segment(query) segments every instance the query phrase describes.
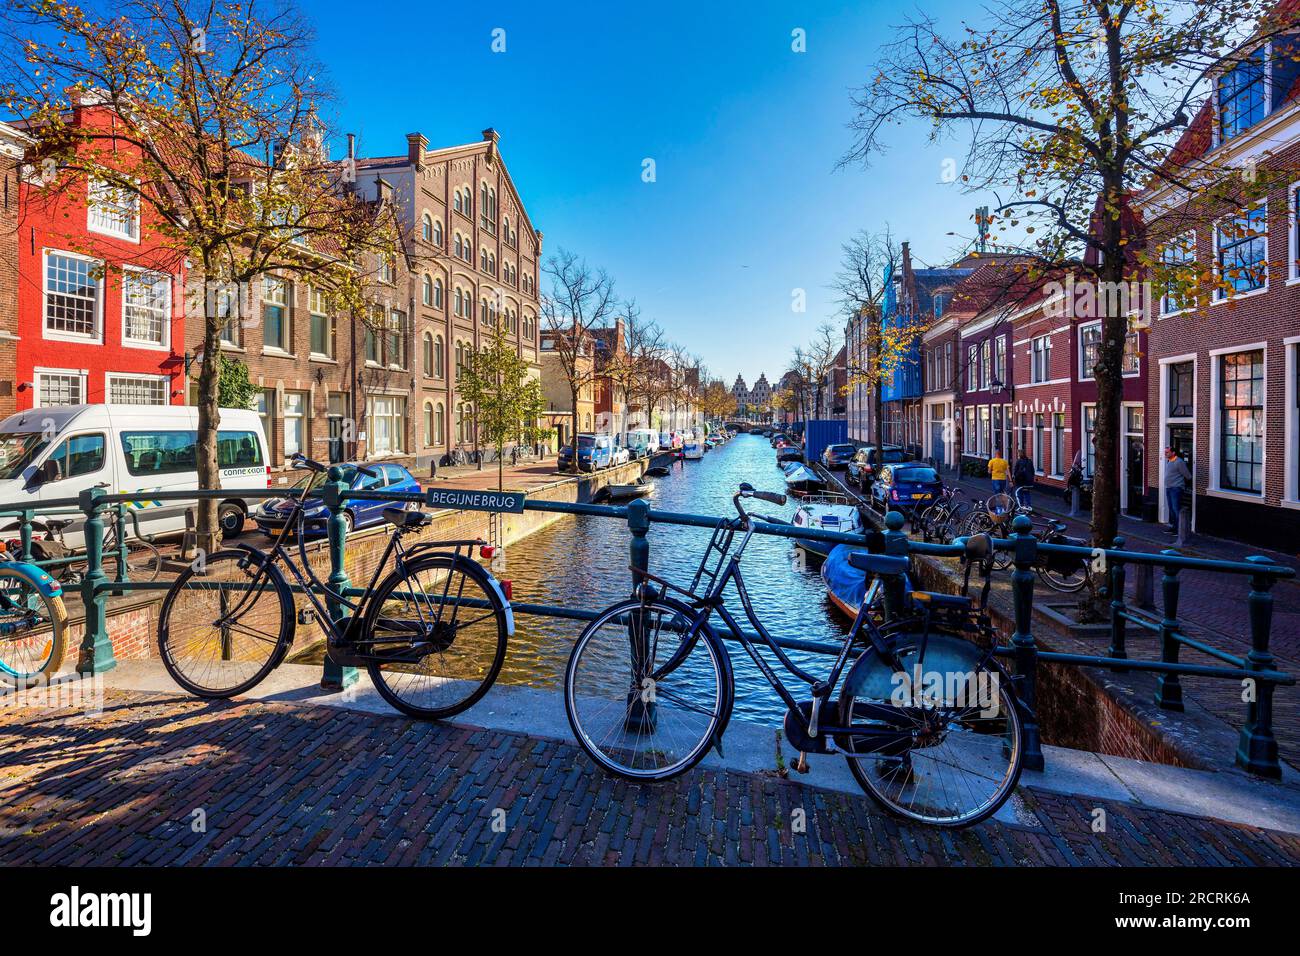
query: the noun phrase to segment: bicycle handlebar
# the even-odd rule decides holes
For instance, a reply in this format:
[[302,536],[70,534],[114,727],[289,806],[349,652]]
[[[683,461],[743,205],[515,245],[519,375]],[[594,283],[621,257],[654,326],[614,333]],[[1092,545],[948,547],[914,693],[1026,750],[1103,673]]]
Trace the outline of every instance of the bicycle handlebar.
[[[291,465],[295,468],[324,473],[328,473],[328,466],[308,458],[300,453],[297,453],[290,458]],[[377,477],[381,476],[378,470],[359,464],[353,466],[360,473],[369,477]]]

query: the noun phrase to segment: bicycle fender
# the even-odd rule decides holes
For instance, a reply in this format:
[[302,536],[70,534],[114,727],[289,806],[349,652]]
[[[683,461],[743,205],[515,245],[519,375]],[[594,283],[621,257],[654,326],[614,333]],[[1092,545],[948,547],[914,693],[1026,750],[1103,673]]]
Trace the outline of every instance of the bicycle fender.
[[9,561],[4,563],[2,567],[15,573],[27,580],[32,586],[44,596],[49,598],[60,597],[62,593],[61,585],[44,570],[34,564]]
[[506,597],[498,581],[492,573],[474,561],[469,561],[469,566],[476,568],[484,575],[486,582],[491,588],[504,606],[506,623],[507,637],[513,637],[515,633],[515,622],[511,602]]

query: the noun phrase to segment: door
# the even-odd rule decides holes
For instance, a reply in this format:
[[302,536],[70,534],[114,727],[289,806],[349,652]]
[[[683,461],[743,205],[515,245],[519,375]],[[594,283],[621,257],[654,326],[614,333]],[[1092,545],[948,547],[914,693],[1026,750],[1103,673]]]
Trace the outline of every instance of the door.
[[942,420],[932,420],[931,425],[931,454],[936,463],[943,467],[948,466],[944,424]]
[[344,462],[346,452],[344,446],[343,433],[347,407],[347,394],[343,393],[329,393],[327,398],[328,440],[328,459],[331,464]]
[[1127,435],[1126,440],[1125,482],[1126,486],[1126,512],[1131,515],[1139,516],[1143,514],[1145,502],[1144,444],[1142,436]]
[[[113,474],[107,454],[107,441],[105,433],[97,432],[64,437],[38,467],[49,472],[51,478],[37,487],[36,496],[38,500],[47,500],[77,497],[80,492],[100,484],[107,484],[106,493],[114,490]],[[66,544],[75,547],[84,547],[83,520],[74,515],[56,515],[51,517],[60,520],[71,520],[75,533],[65,533]]]
[[[1168,445],[1187,465],[1189,470],[1193,476],[1184,493],[1185,504],[1189,497],[1192,511],[1192,525],[1194,531],[1196,502],[1195,487],[1194,444],[1194,425],[1190,423],[1168,424]],[[1163,510],[1167,509],[1167,503],[1162,501],[1159,506]],[[1163,469],[1164,461],[1162,450],[1161,466]]]

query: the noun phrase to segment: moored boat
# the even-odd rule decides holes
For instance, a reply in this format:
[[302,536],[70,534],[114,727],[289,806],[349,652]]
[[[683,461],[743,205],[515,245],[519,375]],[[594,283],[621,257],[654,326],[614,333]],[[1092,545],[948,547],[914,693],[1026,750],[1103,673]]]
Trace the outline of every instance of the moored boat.
[[786,479],[787,489],[791,492],[799,495],[820,493],[826,486],[825,480],[808,466],[800,464],[786,472]]
[[820,575],[827,588],[829,600],[843,613],[854,619],[857,615],[865,595],[866,587],[866,573],[849,564],[848,557],[853,550],[863,550],[847,544],[838,544],[833,547],[822,563]]
[[653,493],[656,484],[643,478],[631,483],[611,484],[607,486],[609,498],[613,500],[623,500],[646,496]]
[[[862,533],[863,527],[861,515],[856,505],[843,495],[807,495],[800,504],[793,518],[793,525],[801,527],[848,533]],[[812,556],[824,559],[837,544],[796,537],[795,545]]]
[[644,474],[649,477],[667,477],[672,473],[669,467],[660,465],[647,468]]
[[688,460],[697,460],[702,459],[704,452],[703,444],[695,440],[684,442],[682,450],[683,457]]

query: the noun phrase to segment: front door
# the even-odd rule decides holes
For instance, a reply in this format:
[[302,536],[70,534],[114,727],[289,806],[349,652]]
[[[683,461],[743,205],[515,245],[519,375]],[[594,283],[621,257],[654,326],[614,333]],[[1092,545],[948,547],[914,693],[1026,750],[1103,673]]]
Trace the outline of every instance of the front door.
[[1127,492],[1127,513],[1139,516],[1143,514],[1145,499],[1144,442],[1143,437],[1130,435],[1125,438],[1127,445],[1125,476]]
[[945,426],[943,420],[933,420],[931,424],[931,454],[936,463],[943,467],[948,467],[947,450],[945,439]]

